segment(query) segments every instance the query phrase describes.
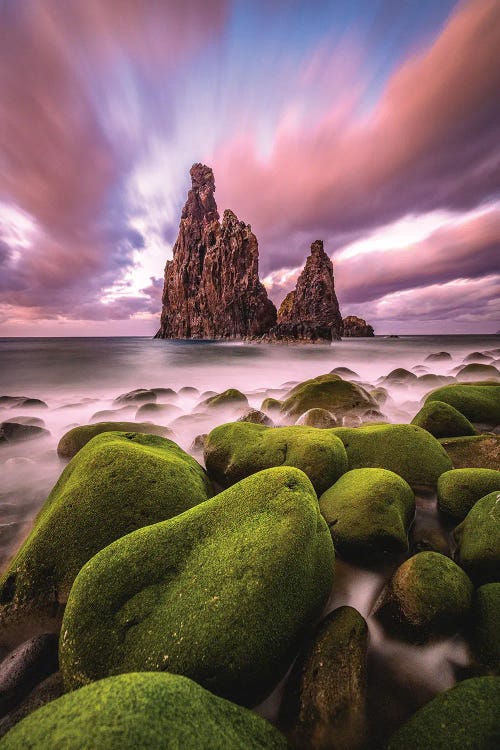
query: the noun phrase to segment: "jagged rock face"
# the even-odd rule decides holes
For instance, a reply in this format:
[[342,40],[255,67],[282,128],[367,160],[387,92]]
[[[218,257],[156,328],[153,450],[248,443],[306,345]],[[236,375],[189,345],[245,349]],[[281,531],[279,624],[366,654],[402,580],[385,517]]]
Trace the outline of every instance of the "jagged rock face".
[[344,337],[370,337],[374,336],[374,330],[372,326],[366,323],[366,321],[356,316],[348,316],[343,319]]
[[278,324],[273,331],[278,338],[298,338],[315,340],[319,339],[334,340],[340,338],[342,331],[342,319],[334,285],[333,267],[329,257],[324,250],[322,240],[317,240],[311,244],[311,252],[297,282],[296,289],[288,294],[280,307],[278,315]]
[[216,339],[253,337],[261,335],[276,323],[276,310],[258,276],[258,242],[249,225],[239,221],[232,211],[225,210],[221,224],[214,196],[215,184],[212,170],[205,165],[195,164],[191,169],[192,186],[182,213],[178,237],[173,250],[173,260],[166,263],[162,305],[161,325],[156,338],[187,338]]

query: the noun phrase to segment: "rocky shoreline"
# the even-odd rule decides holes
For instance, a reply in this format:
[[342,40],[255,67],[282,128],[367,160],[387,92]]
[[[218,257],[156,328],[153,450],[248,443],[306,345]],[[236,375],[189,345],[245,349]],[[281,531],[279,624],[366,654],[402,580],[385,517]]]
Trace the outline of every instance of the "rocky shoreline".
[[[495,366],[500,349],[465,357],[456,378],[396,369],[376,383],[362,382],[346,367],[268,393],[258,408],[251,408],[246,394],[235,388],[198,397],[191,415],[179,414],[178,394],[172,388],[140,389],[117,396],[107,420],[74,427],[59,438],[58,454],[67,463],[21,548],[8,564],[0,582],[0,644],[4,658],[0,666],[0,748],[48,747],[337,748],[494,748],[498,739],[500,578],[500,377]],[[426,375],[429,388],[411,422],[387,422],[388,386],[408,392]],[[21,416],[3,419],[4,452],[20,441],[44,441],[42,418]],[[11,396],[0,398],[6,414],[43,409],[43,402]],[[188,419],[192,426],[217,425],[198,435],[187,452],[177,444],[177,433]],[[136,409],[136,420],[116,421],[123,409]],[[442,671],[425,677],[425,659]],[[445,361],[443,352],[429,356],[428,361]],[[34,429],[33,433],[12,430],[12,424]]]

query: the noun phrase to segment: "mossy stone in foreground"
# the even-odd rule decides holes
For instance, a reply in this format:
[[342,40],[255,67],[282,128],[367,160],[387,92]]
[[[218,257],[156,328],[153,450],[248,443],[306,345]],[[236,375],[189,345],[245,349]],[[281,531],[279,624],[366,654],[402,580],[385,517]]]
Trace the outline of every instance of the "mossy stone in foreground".
[[76,453],[94,437],[105,432],[132,432],[146,434],[158,435],[162,437],[167,437],[173,433],[167,427],[156,425],[151,423],[121,422],[108,422],[95,423],[88,425],[78,426],[73,428],[64,434],[60,440],[57,448],[57,452],[60,457],[69,459],[76,455]]
[[500,583],[488,583],[477,589],[473,614],[473,623],[474,627],[473,638],[473,650],[477,660],[485,671],[500,674]]
[[248,710],[215,696],[187,678],[172,674],[132,673],[104,679],[63,696],[36,711],[16,725],[0,742],[2,750],[190,750],[220,750],[225,747],[234,750],[286,750],[286,742],[283,736],[265,720]]
[[375,399],[361,386],[351,382],[343,380],[338,376],[333,374],[327,374],[301,383],[292,389],[282,403],[281,412],[285,418],[295,419],[305,412],[313,408],[323,408],[337,416],[353,411],[365,410],[377,406]]
[[466,417],[456,409],[445,402],[435,401],[428,401],[415,416],[411,423],[425,429],[437,438],[476,435],[476,430]]
[[415,512],[415,501],[413,492],[407,482],[398,475],[386,469],[367,468],[352,470],[343,475],[333,486],[323,493],[320,499],[320,509],[330,529],[335,548],[342,557],[361,562],[373,562],[393,559],[408,552],[408,531]]
[[500,745],[500,678],[487,676],[464,680],[451,689],[442,693],[421,708],[392,736],[385,750],[497,750]]
[[37,517],[33,530],[11,563],[0,584],[0,615],[4,623],[24,608],[45,611],[65,602],[77,573],[94,554],[118,538],[138,528],[172,517],[205,500],[212,494],[208,478],[199,464],[172,441],[156,436],[131,433],[112,432],[99,435],[81,449],[64,470]]
[[496,470],[500,470],[500,435],[484,434],[470,437],[449,438],[441,440],[442,445],[450,457],[453,464],[454,468],[484,468]]
[[334,483],[347,469],[347,457],[342,441],[329,430],[303,426],[295,426],[274,428],[243,422],[235,422],[218,426],[209,433],[205,446],[204,456],[208,474],[215,481],[223,487],[227,487],[256,472],[276,466],[294,466],[305,472],[311,481],[318,495]]
[[418,642],[423,642],[434,636],[447,635],[458,631],[464,624],[472,603],[473,586],[468,577],[460,567],[447,557],[434,551],[425,551],[416,554],[400,565],[393,575],[376,608],[377,615],[390,631],[404,638]]
[[334,549],[312,486],[305,474],[295,468],[282,467],[260,472],[174,519],[138,530],[101,551],[81,571],[72,588],[64,616],[60,649],[61,668],[67,688],[74,688],[101,677],[128,671],[169,671],[186,675],[215,693],[247,705],[254,705],[265,697],[285,673],[306,631],[313,625],[328,599],[333,579]]
[[426,396],[426,403],[433,401],[439,401],[447,403],[463,414],[470,422],[496,425],[500,423],[500,385],[495,383],[483,384],[468,384],[460,383],[444,386],[433,391]]
[[500,493],[500,471],[491,469],[473,468],[463,468],[449,471],[442,474],[439,478],[437,486],[438,506],[440,510],[457,519],[463,520],[476,502],[487,494],[496,490]]
[[280,711],[280,725],[287,734],[290,747],[299,750],[324,750],[328,748],[347,748],[357,750],[366,747],[367,718],[366,711],[368,626],[366,622],[357,610],[348,606],[342,606],[327,615],[300,654],[287,681]]
[[434,486],[442,473],[452,468],[451,460],[437,439],[418,426],[406,424],[381,424],[364,426],[357,428],[334,428],[331,432],[341,439],[346,449],[350,469],[367,468],[385,468],[399,475],[412,486]]
[[492,492],[476,502],[460,525],[455,528],[454,535],[457,542],[456,559],[473,580],[477,583],[484,583],[500,581],[500,492]]

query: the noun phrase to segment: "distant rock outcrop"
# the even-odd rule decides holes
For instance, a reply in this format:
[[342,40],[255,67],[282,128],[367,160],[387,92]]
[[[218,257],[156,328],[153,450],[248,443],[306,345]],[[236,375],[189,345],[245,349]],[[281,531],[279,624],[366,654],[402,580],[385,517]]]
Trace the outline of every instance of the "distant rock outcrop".
[[278,312],[277,326],[270,332],[271,337],[279,339],[324,340],[340,340],[342,332],[342,319],[335,291],[332,262],[324,250],[322,240],[317,240],[311,244],[311,252],[297,281],[296,289],[286,296]]
[[374,328],[364,320],[356,316],[348,316],[343,319],[343,333],[344,337],[374,337]]
[[195,164],[191,169],[192,186],[182,213],[178,236],[173,251],[173,259],[166,264],[163,290],[161,324],[156,338],[195,339],[227,339],[257,337],[267,332],[276,323],[276,310],[258,276],[258,242],[250,226],[239,220],[232,211],[226,209],[221,223],[214,196],[215,184],[212,169],[202,164]]

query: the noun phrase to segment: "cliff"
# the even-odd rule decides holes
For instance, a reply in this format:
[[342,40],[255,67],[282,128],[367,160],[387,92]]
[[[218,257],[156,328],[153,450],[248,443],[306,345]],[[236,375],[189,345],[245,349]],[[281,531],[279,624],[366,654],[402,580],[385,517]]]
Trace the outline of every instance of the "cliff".
[[366,323],[366,321],[356,316],[347,316],[343,321],[344,337],[374,337],[374,330],[372,326]]

